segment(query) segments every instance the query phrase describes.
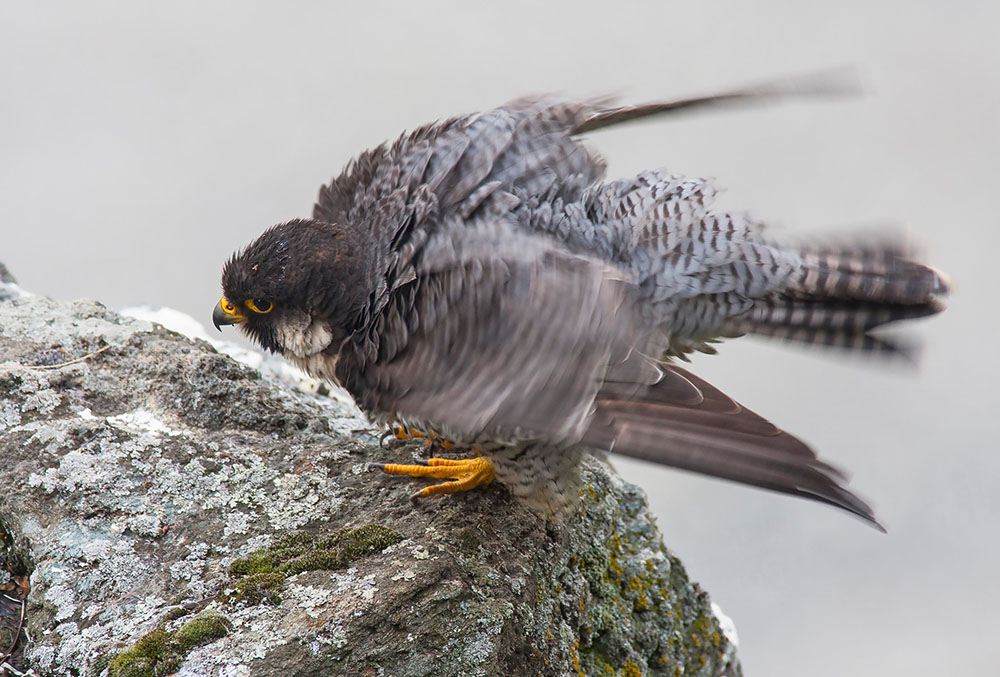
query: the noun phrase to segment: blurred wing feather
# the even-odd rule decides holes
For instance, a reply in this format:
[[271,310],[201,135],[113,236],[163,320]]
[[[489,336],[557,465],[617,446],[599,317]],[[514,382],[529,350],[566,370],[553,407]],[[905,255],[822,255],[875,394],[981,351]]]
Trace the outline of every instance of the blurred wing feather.
[[396,354],[384,353],[370,371],[379,387],[373,409],[397,412],[400,418],[415,425],[424,424],[457,441],[523,435],[557,443],[578,441],[589,424],[594,399],[612,360],[627,351],[633,325],[620,272],[593,259],[569,254],[549,239],[515,230],[504,221],[457,225],[436,235],[428,244],[420,264],[420,286],[414,288],[410,308],[389,318],[384,334],[407,333]]
[[746,484],[829,503],[859,516],[881,529],[870,507],[841,484],[847,480],[843,473],[820,460],[807,445],[736,402],[703,380],[671,364],[665,367],[662,380],[635,399],[626,399],[600,394],[596,401],[596,414],[583,442],[620,454]]

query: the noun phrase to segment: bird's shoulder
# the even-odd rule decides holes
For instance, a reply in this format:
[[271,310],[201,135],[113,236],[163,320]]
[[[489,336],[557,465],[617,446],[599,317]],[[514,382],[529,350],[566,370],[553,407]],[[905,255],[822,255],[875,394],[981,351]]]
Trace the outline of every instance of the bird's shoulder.
[[509,207],[513,205],[512,195],[536,195],[569,178],[579,190],[603,176],[604,165],[600,158],[586,150],[571,134],[594,109],[593,103],[561,100],[553,97],[523,97],[482,113],[459,116],[425,125],[355,156],[341,173],[320,188],[312,218],[337,223],[364,223],[376,217],[386,201],[423,201],[432,198],[434,210],[444,216],[455,214],[466,218],[483,205],[493,206],[498,200]]

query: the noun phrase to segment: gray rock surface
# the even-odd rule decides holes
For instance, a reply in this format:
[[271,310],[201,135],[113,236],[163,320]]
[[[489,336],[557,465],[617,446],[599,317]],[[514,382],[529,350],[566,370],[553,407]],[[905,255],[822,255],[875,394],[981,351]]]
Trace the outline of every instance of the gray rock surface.
[[3,263],[0,261],[0,302],[8,300],[12,300],[26,295],[24,291],[19,287],[14,277]]
[[263,376],[211,347],[143,320],[121,317],[93,301],[60,302],[28,294],[0,303],[0,524],[30,572],[26,641],[18,668],[40,675],[380,675],[734,675],[740,672],[733,645],[706,593],[688,579],[679,560],[665,548],[640,490],[621,481],[607,465],[592,460],[580,511],[566,524],[547,523],[516,503],[502,487],[411,503],[416,481],[370,472],[372,463],[422,458],[427,452],[420,443],[378,445],[378,435],[357,411],[338,399],[306,393]]

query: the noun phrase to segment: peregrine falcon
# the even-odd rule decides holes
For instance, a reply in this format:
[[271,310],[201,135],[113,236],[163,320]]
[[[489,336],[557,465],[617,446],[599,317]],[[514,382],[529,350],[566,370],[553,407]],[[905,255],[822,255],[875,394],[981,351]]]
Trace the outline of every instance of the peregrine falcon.
[[846,477],[803,443],[676,364],[693,351],[712,353],[718,340],[750,334],[866,352],[895,353],[905,348],[873,331],[890,322],[935,314],[948,287],[942,274],[921,263],[896,239],[782,244],[747,215],[712,209],[716,190],[711,182],[658,169],[608,181],[602,159],[579,140],[581,134],[639,118],[688,109],[807,93],[799,83],[755,87],[709,96],[625,107],[544,97],[521,98],[489,111],[432,123],[359,155],[320,191],[311,219],[297,219],[270,228],[226,262],[222,276],[223,296],[212,315],[215,326],[234,324],[265,349],[279,353],[311,374],[344,386],[373,421],[408,434],[437,437],[473,458],[431,458],[426,465],[386,464],[384,472],[445,480],[418,493],[426,496],[467,490],[497,480],[544,515],[565,515],[576,503],[580,489],[579,463],[584,454],[611,452],[832,504],[879,526],[870,507],[846,487]]

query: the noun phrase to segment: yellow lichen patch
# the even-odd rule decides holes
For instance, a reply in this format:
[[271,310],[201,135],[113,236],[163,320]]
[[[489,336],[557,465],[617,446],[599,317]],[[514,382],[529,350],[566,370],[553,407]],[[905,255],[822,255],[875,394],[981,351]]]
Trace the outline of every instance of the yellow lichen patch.
[[631,661],[627,661],[622,669],[622,677],[643,677],[643,671],[639,665]]
[[627,592],[636,594],[634,604],[636,610],[643,611],[650,609],[649,599],[645,592],[645,583],[637,576],[631,578],[625,588],[626,593]]
[[579,638],[576,638],[571,649],[571,658],[574,670],[576,671],[578,677],[586,677],[585,673],[582,671],[579,659],[578,651],[579,647]]
[[713,618],[707,614],[703,614],[691,621],[687,634],[690,639],[689,645],[693,648],[687,660],[689,668],[693,665],[704,667],[708,663],[709,647],[718,650],[723,643],[723,639],[716,626]]
[[594,488],[592,484],[588,482],[585,487],[581,488],[579,491],[579,495],[581,499],[581,507],[588,505],[597,505],[600,501],[600,496]]
[[623,568],[621,566],[616,557],[612,554],[609,558],[608,566],[608,570],[615,580],[619,580],[624,572]]

